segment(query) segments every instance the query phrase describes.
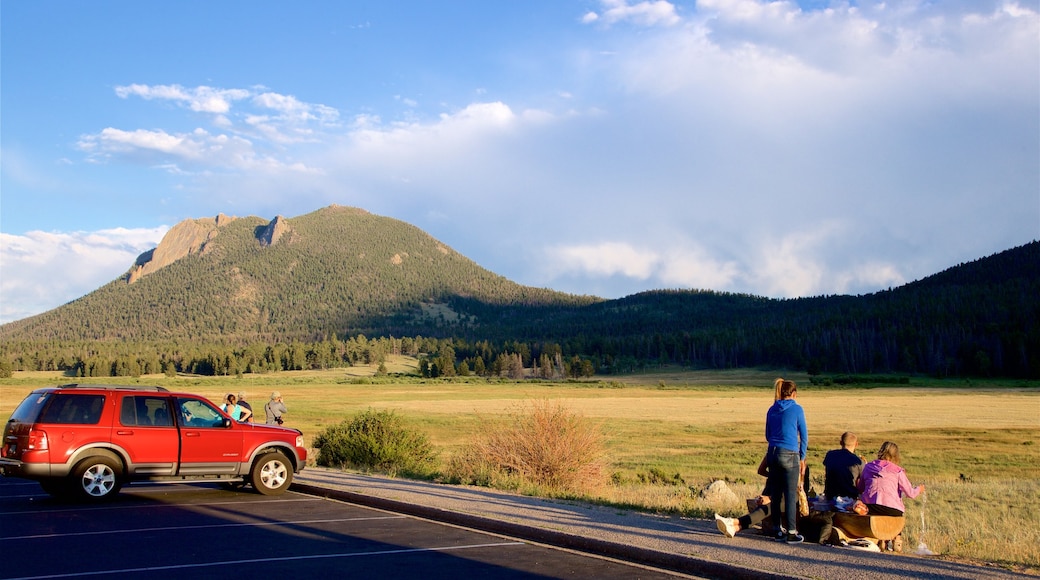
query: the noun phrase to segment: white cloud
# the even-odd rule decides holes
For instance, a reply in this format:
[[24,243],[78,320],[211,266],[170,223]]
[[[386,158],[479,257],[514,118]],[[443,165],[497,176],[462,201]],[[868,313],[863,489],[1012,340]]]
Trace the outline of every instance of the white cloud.
[[85,232],[67,232],[61,233],[34,231],[19,235],[0,233],[0,269],[4,272],[0,282],[0,323],[6,323],[49,310],[88,293],[109,282],[130,268],[140,254],[157,246],[168,226],[146,229],[129,229],[119,228]]
[[581,245],[560,247],[548,252],[550,259],[554,259],[556,267],[560,270],[578,270],[598,276],[609,276],[620,275],[644,280],[649,278],[657,267],[660,261],[659,255],[652,251],[638,250],[625,243],[615,242],[604,242],[593,245]]
[[361,115],[356,118],[351,131],[345,137],[350,149],[339,153],[352,161],[366,164],[373,163],[381,167],[389,165],[394,167],[420,169],[451,159],[461,161],[492,140],[510,132],[525,120],[541,120],[545,117],[535,112],[518,115],[502,102],[473,103],[454,113],[443,113],[436,121],[383,124],[378,117]]
[[206,86],[187,88],[177,85],[159,85],[151,86],[139,84],[132,84],[127,86],[119,86],[115,89],[117,96],[125,99],[132,95],[140,97],[146,100],[158,99],[163,100],[171,100],[186,103],[191,110],[204,113],[223,114],[231,110],[231,102],[248,98],[252,92],[244,89],[219,89]]
[[[322,128],[333,128],[338,125],[339,111],[326,105],[304,102],[294,96],[275,93],[260,87],[249,89],[228,89],[205,86],[185,87],[178,85],[154,85],[133,84],[115,87],[116,95],[124,99],[135,96],[148,100],[167,100],[181,103],[193,111],[212,115],[211,122],[216,126],[231,132],[261,136],[273,143],[285,144],[314,139],[312,124]],[[241,108],[251,106],[256,110],[233,111],[233,106],[240,101]]]
[[189,133],[171,134],[161,130],[142,130],[126,131],[109,127],[94,135],[81,136],[78,146],[95,161],[115,157],[121,157],[131,160],[141,160],[163,168],[175,168],[175,172],[183,172],[181,165],[242,171],[249,170],[261,170],[269,172],[317,172],[319,171],[302,163],[290,163],[257,152],[252,142],[236,135],[212,134],[204,129],[198,128]]
[[708,256],[703,249],[691,244],[682,246],[672,245],[662,251],[634,247],[628,242],[613,242],[550,247],[545,252],[544,263],[552,276],[581,273],[596,277],[621,276],[645,281],[652,280],[655,287],[683,287],[721,290],[729,287],[739,274],[737,264],[730,262],[720,262]]
[[679,23],[681,19],[677,14],[672,3],[662,0],[651,0],[630,4],[625,0],[599,0],[603,8],[602,14],[592,11],[585,14],[582,20],[586,23],[601,22],[606,25],[610,25],[621,22],[631,22],[641,26],[670,26]]

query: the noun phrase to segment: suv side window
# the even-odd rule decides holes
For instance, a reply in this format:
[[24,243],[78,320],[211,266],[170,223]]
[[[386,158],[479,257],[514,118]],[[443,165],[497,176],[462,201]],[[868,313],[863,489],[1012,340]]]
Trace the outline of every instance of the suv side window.
[[152,396],[123,396],[120,414],[120,423],[125,426],[172,426],[172,419],[168,409],[169,405],[167,398]]
[[69,394],[60,393],[51,397],[50,403],[43,411],[38,421],[45,424],[98,424],[101,417],[105,399],[105,395]]
[[178,419],[182,425],[194,428],[224,428],[224,416],[215,408],[198,399],[178,398],[177,405],[179,411]]

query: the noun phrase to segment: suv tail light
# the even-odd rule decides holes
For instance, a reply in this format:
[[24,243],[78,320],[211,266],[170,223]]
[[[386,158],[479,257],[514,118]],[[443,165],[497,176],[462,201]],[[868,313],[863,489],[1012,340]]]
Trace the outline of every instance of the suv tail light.
[[28,450],[45,451],[49,449],[48,437],[45,431],[39,430],[30,430],[28,437]]

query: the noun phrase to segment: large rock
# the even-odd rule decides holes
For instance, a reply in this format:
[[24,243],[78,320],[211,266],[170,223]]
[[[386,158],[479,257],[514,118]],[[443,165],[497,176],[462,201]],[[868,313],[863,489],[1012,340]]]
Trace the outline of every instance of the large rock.
[[708,505],[717,506],[722,506],[740,502],[736,495],[723,480],[716,480],[706,487],[701,493],[702,497]]
[[268,225],[261,229],[257,237],[263,247],[271,246],[277,244],[285,234],[292,231],[287,219],[278,214]]
[[197,253],[204,253],[206,244],[218,235],[220,228],[235,220],[235,217],[229,217],[221,213],[214,218],[190,219],[182,221],[169,230],[155,249],[140,256],[128,275],[128,283],[132,284],[142,277],[159,270],[186,256]]

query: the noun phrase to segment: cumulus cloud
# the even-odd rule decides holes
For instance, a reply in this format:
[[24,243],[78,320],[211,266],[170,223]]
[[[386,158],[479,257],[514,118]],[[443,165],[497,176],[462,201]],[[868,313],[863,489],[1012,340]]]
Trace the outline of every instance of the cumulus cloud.
[[115,90],[118,97],[126,99],[130,96],[135,96],[148,100],[170,100],[186,104],[192,111],[217,114],[227,113],[231,108],[232,102],[248,98],[251,94],[250,90],[240,89],[221,89],[205,86],[186,88],[179,85],[153,85],[132,84],[127,86],[118,86]]
[[621,276],[641,280],[652,280],[666,287],[684,287],[721,290],[728,288],[739,274],[738,267],[734,262],[721,262],[710,257],[702,248],[688,244],[680,246],[673,245],[662,251],[635,247],[629,243],[613,241],[590,244],[550,247],[543,258],[547,268],[556,272],[571,275],[580,272],[597,277]]
[[660,257],[656,252],[636,249],[625,243],[617,242],[604,242],[593,245],[581,245],[561,247],[549,252],[550,256],[556,257],[555,263],[563,270],[578,269],[599,276],[621,275],[645,280],[651,276],[660,261]]
[[0,232],[0,268],[5,273],[0,280],[0,323],[16,320],[51,309],[104,285],[129,269],[140,254],[155,247],[169,228],[162,226],[148,229],[131,229],[119,228],[94,231],[66,232],[59,233],[32,231],[20,236]]
[[292,172],[314,173],[319,171],[301,163],[289,163],[257,151],[251,141],[235,135],[212,134],[200,128],[189,133],[171,134],[161,130],[142,130],[126,131],[109,127],[96,134],[81,136],[78,147],[89,154],[91,159],[96,161],[116,157],[143,161],[166,169],[172,173],[186,173],[184,168],[221,169],[241,171]]
[[185,87],[178,85],[154,85],[133,84],[115,87],[116,96],[125,99],[133,96],[148,100],[164,100],[178,103],[195,112],[208,114],[213,125],[242,138],[254,137],[272,145],[278,146],[316,140],[316,131],[338,127],[339,110],[322,104],[304,102],[294,96],[281,94],[258,87],[248,89],[211,87],[207,86]]
[[680,22],[680,18],[677,14],[673,4],[663,0],[644,1],[631,4],[625,0],[601,0],[600,3],[603,8],[601,12],[591,11],[585,14],[582,20],[586,23],[598,22],[609,26],[621,22],[630,22],[645,27],[674,25]]
[[443,113],[433,120],[390,123],[383,123],[379,117],[361,115],[356,118],[351,129],[344,137],[345,148],[336,152],[337,158],[332,164],[385,169],[392,168],[396,171],[420,172],[439,167],[443,168],[445,163],[456,165],[471,165],[473,157],[483,157],[481,150],[525,126],[545,121],[546,115],[533,110],[518,114],[502,102],[471,103],[454,113]]

